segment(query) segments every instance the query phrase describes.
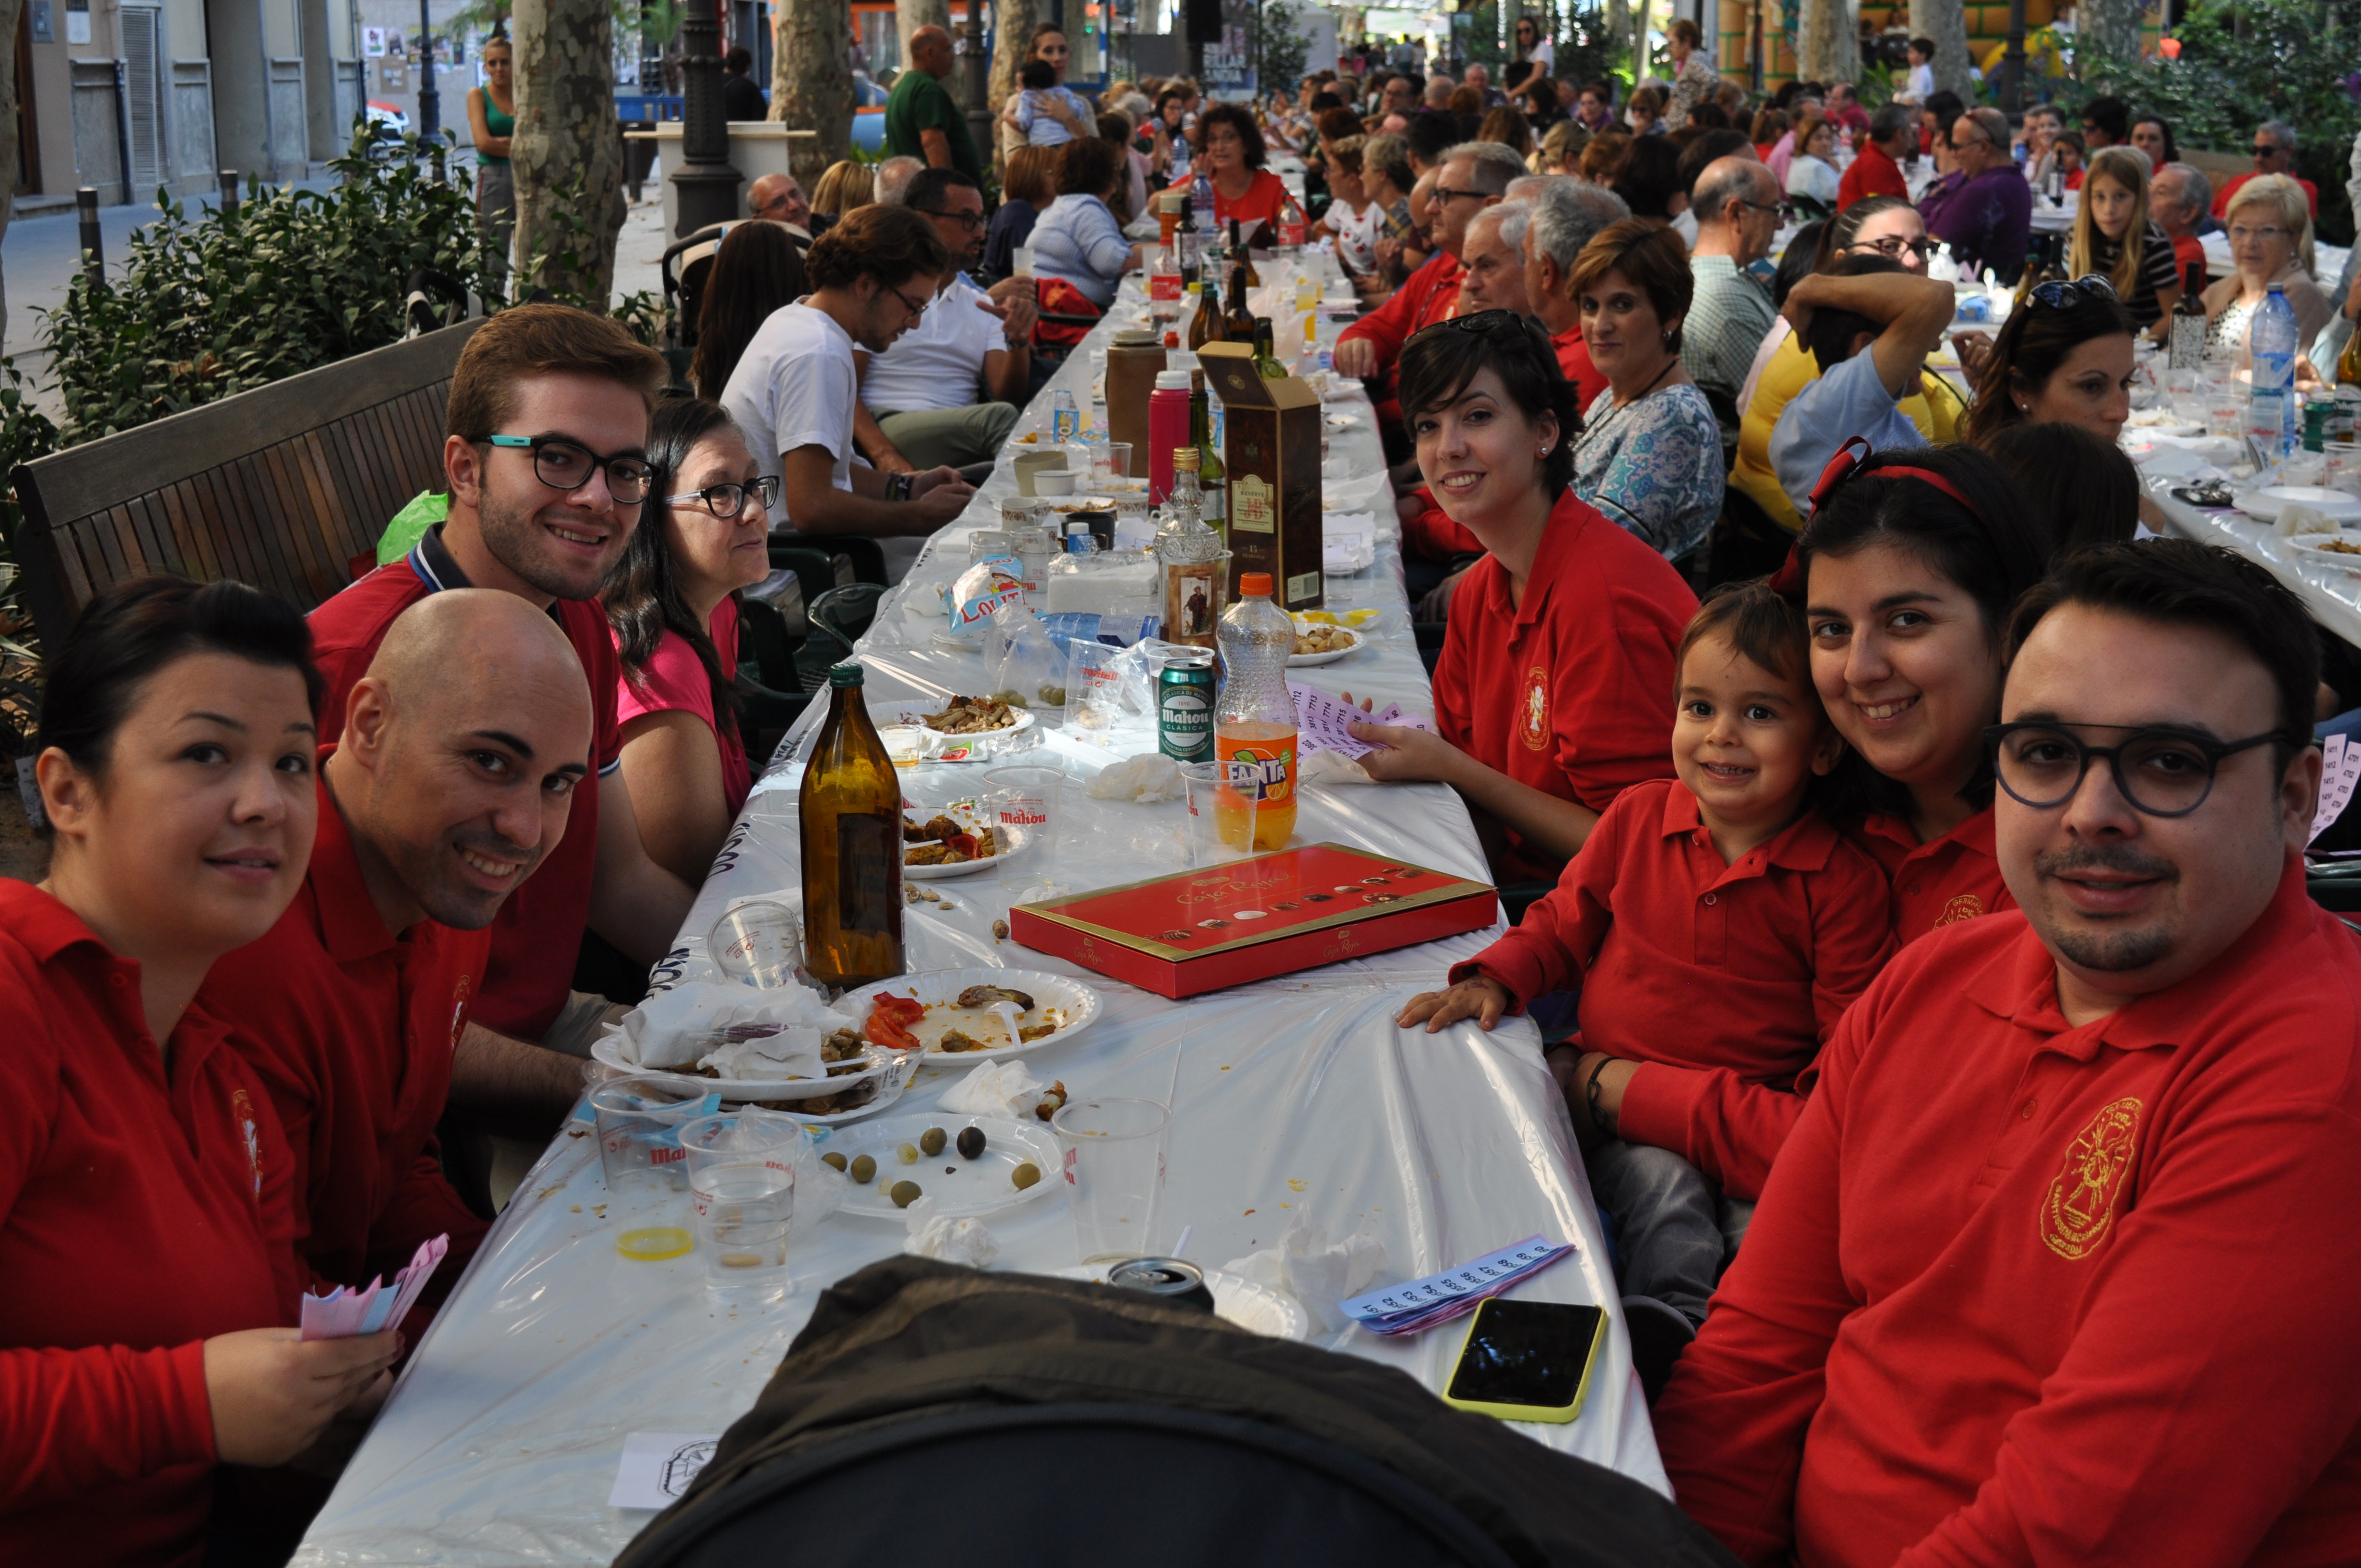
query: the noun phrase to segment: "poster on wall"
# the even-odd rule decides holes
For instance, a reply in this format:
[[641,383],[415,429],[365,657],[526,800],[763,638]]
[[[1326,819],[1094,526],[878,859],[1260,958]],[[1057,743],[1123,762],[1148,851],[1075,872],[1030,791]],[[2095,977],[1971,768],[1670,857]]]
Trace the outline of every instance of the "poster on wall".
[[1203,53],[1205,92],[1215,99],[1228,101],[1253,101],[1257,85],[1250,47],[1250,28],[1253,25],[1255,0],[1223,0],[1223,39],[1218,47],[1208,46]]
[[364,55],[368,58],[382,58],[387,52],[385,30],[382,27],[363,27],[362,31]]

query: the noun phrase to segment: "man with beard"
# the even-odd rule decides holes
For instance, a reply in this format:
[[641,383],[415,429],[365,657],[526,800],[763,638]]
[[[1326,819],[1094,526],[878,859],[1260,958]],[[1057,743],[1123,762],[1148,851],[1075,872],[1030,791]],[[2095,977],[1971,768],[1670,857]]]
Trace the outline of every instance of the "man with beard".
[[444,1179],[432,1136],[449,1091],[454,1058],[486,970],[497,912],[566,835],[570,805],[588,774],[593,708],[582,665],[563,631],[521,597],[467,587],[425,597],[397,616],[345,704],[341,743],[320,747],[319,828],[302,891],[267,936],[217,961],[199,996],[210,1013],[233,1024],[232,1042],[268,1088],[294,1161],[295,1246],[304,1272],[357,1288],[407,1264],[421,1243],[447,1233],[451,1247],[430,1291],[430,1315],[488,1229]]
[[[445,474],[450,494],[447,520],[428,532],[403,561],[379,568],[311,612],[314,653],[329,685],[320,718],[323,741],[338,740],[351,696],[401,613],[433,593],[472,587],[506,592],[545,614],[571,642],[590,692],[593,721],[583,760],[597,780],[572,802],[564,836],[533,864],[529,844],[489,834],[471,843],[468,871],[483,889],[513,888],[493,919],[489,959],[451,1068],[454,1104],[525,1120],[520,1134],[546,1133],[583,1088],[589,1046],[620,1008],[570,986],[586,925],[633,960],[651,965],[667,951],[696,893],[647,857],[623,777],[615,697],[620,667],[597,594],[637,524],[650,477],[644,450],[650,412],[668,374],[662,358],[614,321],[559,304],[528,304],[499,313],[474,333],[455,368],[446,412]],[[456,682],[469,672],[454,665],[443,676]]]
[[2302,859],[2323,769],[2311,725],[2319,650],[2299,600],[2257,565],[2189,541],[2106,546],[2066,557],[2015,610],[1999,725],[1991,729],[1999,862],[2019,908],[1951,925],[1907,948],[1848,1013],[1818,1060],[1819,1081],[1770,1177],[1746,1244],[1653,1415],[1679,1503],[1746,1561],[1846,1564],[2349,1563],[2361,1528],[2361,1236],[2342,1212],[2361,1181],[2361,956],[2353,933],[2307,898]]
[[855,349],[882,356],[926,316],[953,262],[933,222],[906,207],[874,204],[856,209],[813,244],[805,264],[811,293],[773,313],[752,339],[723,389],[720,402],[738,423],[763,473],[779,477],[785,524],[804,534],[861,534],[895,542],[886,551],[889,570],[896,578],[915,558],[922,540],[961,512],[973,491],[950,466],[894,473],[852,462],[860,381]]

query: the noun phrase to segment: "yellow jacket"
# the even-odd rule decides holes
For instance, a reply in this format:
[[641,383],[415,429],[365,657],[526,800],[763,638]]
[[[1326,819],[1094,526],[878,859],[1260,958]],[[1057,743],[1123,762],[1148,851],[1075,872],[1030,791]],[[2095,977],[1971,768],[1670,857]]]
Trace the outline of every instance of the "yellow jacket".
[[[1740,443],[1729,483],[1756,501],[1777,525],[1792,533],[1801,530],[1802,518],[1780,484],[1768,455],[1772,433],[1786,404],[1820,373],[1816,360],[1791,334],[1762,372],[1752,403],[1743,411]],[[1931,371],[1922,376],[1922,391],[1901,400],[1899,410],[1932,445],[1954,442],[1956,426],[1966,411],[1955,390]]]

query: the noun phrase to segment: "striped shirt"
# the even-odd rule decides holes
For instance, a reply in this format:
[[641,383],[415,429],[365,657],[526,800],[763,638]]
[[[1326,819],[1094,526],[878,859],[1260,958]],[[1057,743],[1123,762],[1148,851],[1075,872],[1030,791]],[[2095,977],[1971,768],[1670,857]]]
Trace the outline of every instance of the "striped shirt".
[[1725,442],[1736,442],[1738,397],[1760,345],[1771,329],[1776,315],[1767,292],[1726,256],[1697,256],[1690,259],[1695,289],[1691,308],[1682,325],[1682,361],[1692,380],[1713,398],[1727,400],[1733,412],[1722,430]]

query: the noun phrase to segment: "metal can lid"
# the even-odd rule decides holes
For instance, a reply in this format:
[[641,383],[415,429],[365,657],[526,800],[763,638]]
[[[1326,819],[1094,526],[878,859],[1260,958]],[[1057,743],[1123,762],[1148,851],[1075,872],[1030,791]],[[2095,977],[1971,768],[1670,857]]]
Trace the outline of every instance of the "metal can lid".
[[1183,1296],[1206,1288],[1202,1273],[1196,1266],[1178,1258],[1151,1256],[1128,1259],[1109,1267],[1107,1285],[1158,1296]]
[[1162,667],[1166,669],[1211,669],[1214,657],[1213,650],[1192,649],[1164,654]]

